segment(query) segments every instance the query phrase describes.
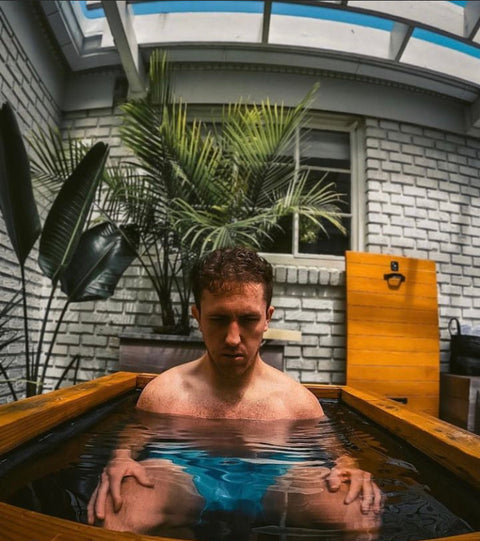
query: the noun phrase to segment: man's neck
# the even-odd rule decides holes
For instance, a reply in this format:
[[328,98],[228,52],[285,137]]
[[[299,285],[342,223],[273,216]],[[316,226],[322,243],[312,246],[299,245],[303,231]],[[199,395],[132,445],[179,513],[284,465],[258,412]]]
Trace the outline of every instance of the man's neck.
[[220,371],[209,358],[206,352],[204,360],[206,368],[206,374],[207,380],[216,395],[230,401],[236,401],[241,400],[255,377],[258,377],[262,362],[258,353],[253,363],[242,373],[233,374]]

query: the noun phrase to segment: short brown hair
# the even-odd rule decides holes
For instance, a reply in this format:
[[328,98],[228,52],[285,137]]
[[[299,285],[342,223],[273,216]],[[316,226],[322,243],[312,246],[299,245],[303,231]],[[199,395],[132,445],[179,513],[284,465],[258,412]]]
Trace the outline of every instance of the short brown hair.
[[200,310],[200,302],[203,291],[207,290],[213,294],[230,291],[232,283],[238,284],[255,283],[264,284],[264,297],[268,309],[271,303],[273,287],[273,272],[271,264],[253,250],[245,247],[235,247],[218,249],[206,255],[197,262],[192,270],[191,278],[192,282],[192,289],[196,306]]

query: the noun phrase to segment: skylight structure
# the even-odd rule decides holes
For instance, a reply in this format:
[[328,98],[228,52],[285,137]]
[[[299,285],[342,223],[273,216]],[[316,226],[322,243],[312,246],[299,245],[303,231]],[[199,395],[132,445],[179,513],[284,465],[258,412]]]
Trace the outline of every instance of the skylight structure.
[[73,71],[102,66],[122,65],[128,78],[131,95],[140,94],[144,91],[145,69],[151,50],[156,47],[166,48],[173,53],[172,60],[195,62],[215,61],[294,66],[325,70],[401,83],[471,102],[472,126],[480,127],[480,118],[478,98],[480,82],[480,2],[472,1],[349,0],[287,1],[167,1],[83,0],[66,2],[41,2],[50,23]]

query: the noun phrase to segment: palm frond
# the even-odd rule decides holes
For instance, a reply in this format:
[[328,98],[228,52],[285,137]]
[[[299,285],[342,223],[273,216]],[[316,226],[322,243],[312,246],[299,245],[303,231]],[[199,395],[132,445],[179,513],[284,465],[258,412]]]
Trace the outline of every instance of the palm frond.
[[30,161],[33,180],[39,185],[46,188],[52,193],[57,193],[63,183],[71,174],[86,154],[87,154],[89,147],[82,141],[69,135],[63,137],[59,130],[53,127],[48,127],[46,131],[38,127],[30,136],[29,140],[32,151]]

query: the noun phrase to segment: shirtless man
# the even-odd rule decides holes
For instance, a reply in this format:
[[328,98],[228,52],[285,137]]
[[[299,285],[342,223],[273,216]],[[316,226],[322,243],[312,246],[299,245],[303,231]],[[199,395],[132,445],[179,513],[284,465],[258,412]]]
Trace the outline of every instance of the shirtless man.
[[[322,408],[315,396],[293,379],[262,361],[258,351],[275,309],[271,306],[272,290],[272,267],[253,251],[242,248],[216,250],[202,260],[193,273],[193,291],[195,303],[191,310],[203,335],[206,351],[201,358],[175,367],[159,375],[145,387],[137,403],[139,410],[150,413],[194,418],[199,420],[224,419],[226,423],[237,420],[285,423],[319,421],[324,415]],[[192,479],[182,468],[164,461],[135,461],[130,447],[116,451],[89,503],[89,523],[105,519],[104,525],[113,529],[133,528],[131,521],[144,523],[136,531],[152,532],[156,522],[177,527],[182,527],[182,515],[190,517],[198,515],[204,496],[199,494]],[[294,468],[284,476],[289,485],[307,483],[310,491],[308,508],[309,518],[318,511],[323,522],[345,522],[349,528],[376,526],[381,503],[381,493],[369,474],[355,467],[354,461],[342,458],[332,470],[324,471],[317,481],[317,509],[311,487],[311,475],[302,475],[302,468]],[[283,491],[281,478],[274,478],[263,499],[267,507],[274,508]],[[305,512],[305,502],[289,503],[288,513],[294,524]],[[170,475],[183,489],[168,490]],[[152,487],[162,487],[153,499]],[[332,511],[339,503],[342,507],[342,512]],[[332,494],[329,502],[324,498]]]

